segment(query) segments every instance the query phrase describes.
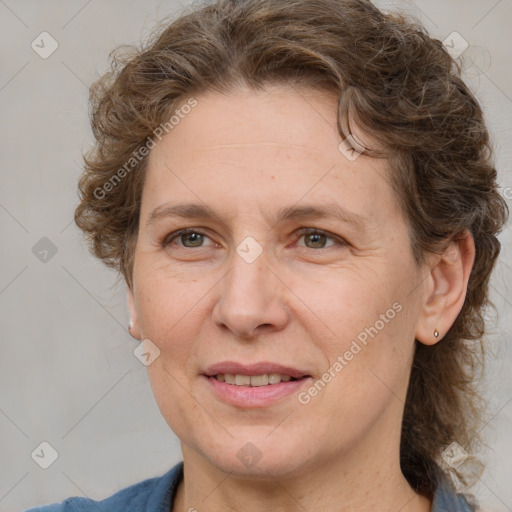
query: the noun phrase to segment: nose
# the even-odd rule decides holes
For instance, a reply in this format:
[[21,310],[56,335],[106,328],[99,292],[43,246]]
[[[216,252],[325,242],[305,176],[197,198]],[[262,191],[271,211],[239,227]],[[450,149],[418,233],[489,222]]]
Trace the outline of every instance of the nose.
[[283,329],[289,321],[289,313],[285,303],[287,287],[274,270],[269,267],[265,251],[251,264],[246,261],[235,252],[232,258],[230,269],[220,284],[220,295],[213,311],[213,321],[223,329],[227,329],[240,338],[248,339],[253,338],[262,333],[276,331]]

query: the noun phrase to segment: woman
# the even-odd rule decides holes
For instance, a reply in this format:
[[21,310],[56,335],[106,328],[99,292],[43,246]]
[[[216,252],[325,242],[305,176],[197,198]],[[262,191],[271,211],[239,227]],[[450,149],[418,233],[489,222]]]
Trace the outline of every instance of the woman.
[[423,28],[397,15],[384,15],[367,0],[221,0],[192,10],[169,25],[145,49],[121,63],[92,87],[92,127],[98,144],[87,157],[75,222],[87,234],[95,255],[121,272],[127,282],[131,335],[138,340],[159,409],[182,443],[183,461],[165,475],[133,485],[100,502],[78,497],[35,510],[62,511],[339,511],[384,510],[409,512],[476,511],[474,496],[456,492],[456,484],[469,484],[468,463],[477,445],[482,406],[472,373],[479,369],[489,277],[500,249],[496,236],[506,220],[507,208],[497,189],[488,136],[479,105],[461,79],[457,66],[439,41],[429,37]]

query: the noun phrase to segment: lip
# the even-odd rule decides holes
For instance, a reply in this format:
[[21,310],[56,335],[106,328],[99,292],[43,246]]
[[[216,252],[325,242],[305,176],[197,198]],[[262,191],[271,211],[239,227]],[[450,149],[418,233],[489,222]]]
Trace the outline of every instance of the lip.
[[308,372],[292,367],[270,362],[259,362],[251,364],[243,364],[233,361],[224,361],[208,367],[204,373],[207,377],[211,377],[223,373],[221,374],[256,375],[260,375],[272,373],[277,373],[290,376],[297,379],[301,379],[302,377],[309,376]]
[[[235,406],[245,408],[251,408],[266,407],[298,391],[302,387],[311,383],[313,377],[306,371],[293,367],[270,362],[260,362],[249,364],[243,364],[233,361],[224,361],[208,367],[202,377],[215,395],[223,401]],[[237,386],[216,380],[215,375],[223,373],[237,375],[260,375],[274,373],[290,376],[298,380],[263,386]]]
[[308,376],[295,381],[281,382],[277,384],[262,386],[240,386],[228,384],[224,382],[218,381],[215,377],[211,376],[201,375],[200,377],[206,381],[206,383],[216,396],[223,401],[235,406],[243,408],[260,408],[269,406],[284,398],[294,393],[298,392],[301,387],[308,385],[312,382],[312,378]]

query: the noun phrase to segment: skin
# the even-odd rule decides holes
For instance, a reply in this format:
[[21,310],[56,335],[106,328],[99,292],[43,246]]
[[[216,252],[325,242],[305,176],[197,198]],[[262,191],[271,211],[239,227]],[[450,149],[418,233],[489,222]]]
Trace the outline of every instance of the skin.
[[[450,244],[444,254],[429,257],[424,265],[417,265],[412,254],[407,225],[388,180],[387,161],[362,156],[351,162],[337,148],[341,140],[336,130],[336,98],[328,93],[276,84],[261,93],[241,88],[226,95],[211,92],[197,97],[198,105],[151,151],[143,193],[133,272],[133,288],[127,291],[133,334],[140,339],[149,339],[160,349],[160,356],[147,368],[152,389],[163,416],[181,441],[184,461],[184,481],[179,487],[173,511],[352,511],[371,510],[430,511],[431,501],[414,493],[399,469],[400,427],[415,343],[436,344],[453,323],[462,306],[474,255],[474,242],[468,233]],[[396,303],[403,307],[308,404],[301,404],[296,392],[267,407],[247,409],[228,404],[215,396],[202,374],[209,365],[229,359],[241,362],[272,361],[303,369],[313,376],[300,391],[306,390],[346,352],[357,335],[377,322]],[[364,218],[364,227],[330,218],[277,221],[275,211],[284,206],[322,205],[332,202]],[[180,202],[205,204],[221,219],[161,217],[147,224],[152,210]],[[262,254],[249,264],[235,250],[248,235],[260,243]],[[262,456],[257,463],[247,468],[236,454],[250,441]],[[186,227],[197,228],[205,237],[179,236],[169,243],[169,234]],[[296,233],[303,226],[325,231],[325,237]]]

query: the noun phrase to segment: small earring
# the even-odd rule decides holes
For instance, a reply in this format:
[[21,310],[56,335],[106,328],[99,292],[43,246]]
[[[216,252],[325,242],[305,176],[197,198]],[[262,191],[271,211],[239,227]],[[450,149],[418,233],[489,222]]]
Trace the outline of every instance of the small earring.
[[434,331],[434,337],[437,338],[439,337],[439,333],[437,329]]

